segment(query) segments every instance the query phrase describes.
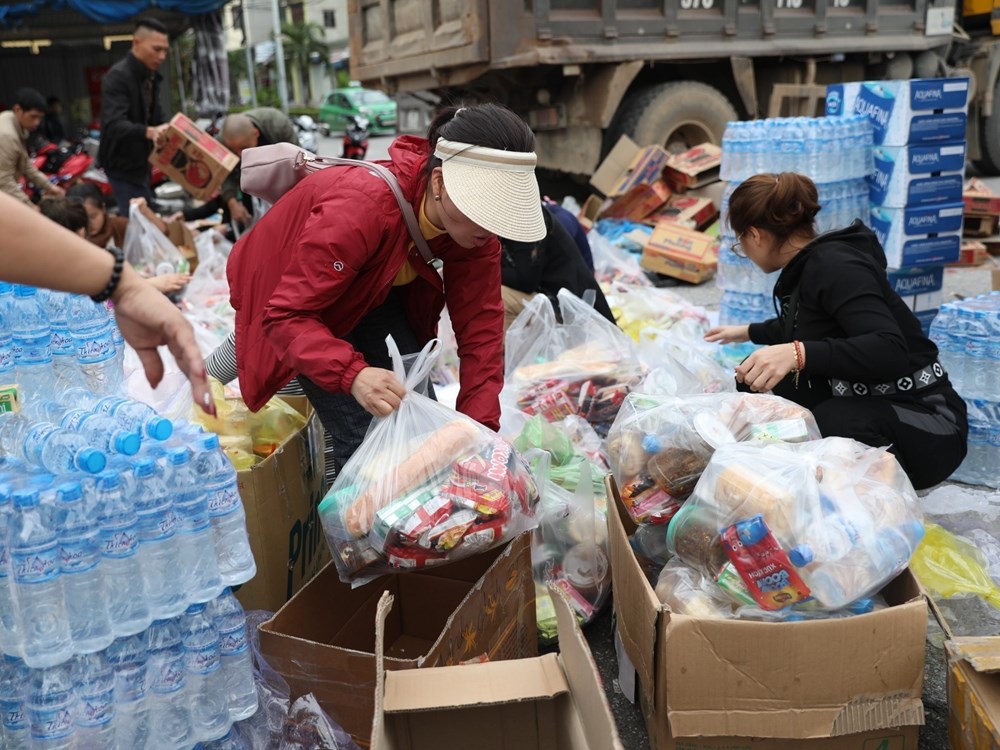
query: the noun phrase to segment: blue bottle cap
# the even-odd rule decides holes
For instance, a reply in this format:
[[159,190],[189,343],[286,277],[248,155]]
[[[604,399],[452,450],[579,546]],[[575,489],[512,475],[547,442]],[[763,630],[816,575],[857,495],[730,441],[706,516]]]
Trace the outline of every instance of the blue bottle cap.
[[25,489],[21,489],[13,492],[12,497],[14,504],[16,508],[28,508],[38,506],[40,502],[40,495],[37,490]]
[[22,298],[33,297],[37,295],[37,291],[34,287],[23,285],[15,285],[14,290],[15,297]]
[[[92,448],[85,448],[78,453],[77,458],[77,465],[80,470],[86,473],[95,474],[102,472],[107,464],[106,456],[99,450]],[[116,472],[113,473],[117,481],[118,476]]]
[[53,474],[46,472],[38,472],[30,475],[27,481],[29,487],[36,489],[40,491],[49,488],[53,483],[55,479]]
[[11,498],[12,493],[12,489],[9,484],[0,484],[0,505],[3,505],[9,503]]
[[847,608],[851,613],[856,615],[869,613],[874,611],[875,604],[873,599],[866,597],[849,604]]
[[165,441],[169,439],[173,433],[173,425],[168,419],[156,416],[149,419],[146,425],[146,429],[148,436],[157,441]]
[[198,604],[193,604],[188,607],[185,614],[192,615],[200,613],[205,610],[205,603],[196,603]]
[[648,434],[643,436],[641,444],[644,451],[649,454],[655,454],[660,452],[661,448],[661,442],[658,436],[654,434]]
[[814,552],[808,544],[801,544],[789,550],[788,554],[790,562],[797,567],[804,567],[812,563],[814,559]]
[[151,476],[155,474],[156,466],[154,460],[147,458],[139,458],[133,464],[133,472],[136,477],[143,478]]
[[178,447],[167,450],[167,459],[170,465],[177,466],[186,464],[189,460],[189,452],[187,448],[183,447]]
[[0,282],[0,295],[8,294],[9,293],[13,293],[13,287],[10,283],[4,282]]
[[768,535],[769,529],[762,515],[759,514],[751,518],[737,523],[736,526],[737,533],[743,544],[748,546],[757,544]]
[[137,454],[141,447],[141,436],[136,432],[120,432],[115,435],[114,442],[116,452],[125,456],[133,456]]
[[69,482],[59,485],[56,491],[57,500],[67,503],[77,501],[83,497],[82,485],[78,482]]
[[198,437],[198,444],[201,449],[207,451],[213,451],[219,449],[219,439],[217,434],[213,433],[206,433]]

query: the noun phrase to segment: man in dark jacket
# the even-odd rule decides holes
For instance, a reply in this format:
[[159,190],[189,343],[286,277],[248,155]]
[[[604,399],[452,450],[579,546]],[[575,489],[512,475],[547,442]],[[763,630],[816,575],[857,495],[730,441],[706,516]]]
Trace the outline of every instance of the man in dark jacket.
[[[298,145],[298,136],[295,126],[288,116],[274,108],[262,107],[227,116],[222,124],[221,141],[239,157],[244,149],[284,142]],[[221,188],[222,203],[229,211],[233,221],[245,226],[251,222],[250,201],[240,191],[241,170],[238,164],[227,177]]]
[[554,218],[548,205],[543,204],[543,214],[548,236],[536,243],[517,242],[501,238],[502,256],[502,290],[505,312],[505,328],[509,326],[524,307],[525,303],[538,293],[549,295],[558,316],[559,312],[557,296],[560,289],[565,288],[581,299],[589,289],[596,293],[594,309],[614,324],[615,319],[592,271],[588,268],[574,239],[558,220]]
[[147,18],[137,21],[130,53],[110,69],[102,81],[101,132],[99,160],[107,175],[120,211],[126,211],[131,198],[144,197],[151,205],[154,201],[150,185],[150,168],[148,157],[154,145],[162,140],[166,126],[159,98],[162,77],[157,71],[166,58],[169,46],[166,26],[156,19]]

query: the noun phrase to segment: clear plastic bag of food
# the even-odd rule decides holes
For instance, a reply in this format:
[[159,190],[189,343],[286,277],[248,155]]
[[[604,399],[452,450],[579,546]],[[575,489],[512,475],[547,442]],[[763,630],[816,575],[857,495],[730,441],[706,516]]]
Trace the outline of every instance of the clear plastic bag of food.
[[408,390],[399,407],[387,417],[374,420],[362,444],[341,471],[318,511],[342,581],[358,586],[382,574],[437,566],[485,551],[534,527],[539,492],[527,463],[510,443],[480,424],[415,391],[434,367],[440,350],[437,340],[428,343],[407,372],[394,341],[386,339],[397,377]]
[[758,442],[725,444],[716,449],[690,498],[672,518],[668,531],[669,552],[716,581],[731,564],[755,604],[764,610],[781,610],[813,599],[819,609],[839,610],[864,597],[871,596],[906,567],[923,534],[922,519],[912,485],[894,457],[884,449],[875,449],[845,438],[828,438],[804,443]]
[[689,566],[681,560],[674,558],[667,562],[660,574],[654,590],[659,600],[677,614],[706,619],[729,619],[734,617],[734,604],[716,584],[700,570]]
[[792,442],[818,439],[820,434],[810,411],[792,402],[773,395],[734,392],[675,397],[652,396],[632,393],[626,400],[608,436],[608,451],[611,465],[623,502],[631,517],[637,523],[668,520],[690,495],[716,449],[722,445],[751,440],[779,440]]
[[617,247],[608,239],[595,230],[591,230],[587,235],[594,262],[595,277],[600,284],[607,289],[613,284],[622,284],[631,287],[653,287],[653,283],[645,273],[636,258],[628,252]]
[[528,303],[506,333],[506,363],[507,397],[514,401],[518,410],[530,415],[540,414],[550,421],[559,421],[572,414],[586,419],[600,435],[605,435],[627,395],[641,380],[643,373],[630,338],[579,298],[564,289],[557,294],[563,322],[559,324],[551,301],[544,295],[537,295]]
[[129,206],[129,221],[123,244],[123,251],[125,258],[142,276],[147,277],[187,271],[189,264],[175,245],[143,214],[138,205]]
[[700,342],[711,326],[705,309],[692,304],[679,295],[669,290],[652,287],[629,287],[619,284],[614,284],[608,300],[620,328],[637,343],[666,335],[671,331],[677,339]]

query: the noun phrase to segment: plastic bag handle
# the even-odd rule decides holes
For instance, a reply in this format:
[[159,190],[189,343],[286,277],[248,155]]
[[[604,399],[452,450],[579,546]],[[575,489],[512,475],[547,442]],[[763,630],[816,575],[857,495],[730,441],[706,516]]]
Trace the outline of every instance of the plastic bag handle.
[[413,391],[423,381],[428,378],[443,348],[439,339],[435,338],[427,342],[412,364],[408,373],[404,365],[402,355],[391,333],[386,338],[386,344],[393,367],[393,371],[398,380],[403,383],[407,391]]

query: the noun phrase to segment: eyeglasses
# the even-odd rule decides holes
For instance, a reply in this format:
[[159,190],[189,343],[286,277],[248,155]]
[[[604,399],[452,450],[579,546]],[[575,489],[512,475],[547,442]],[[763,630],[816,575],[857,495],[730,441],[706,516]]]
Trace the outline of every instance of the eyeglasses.
[[736,241],[732,246],[733,253],[738,257],[743,258],[747,258],[745,251],[742,246],[742,238],[745,233],[740,233],[742,234],[738,235]]

